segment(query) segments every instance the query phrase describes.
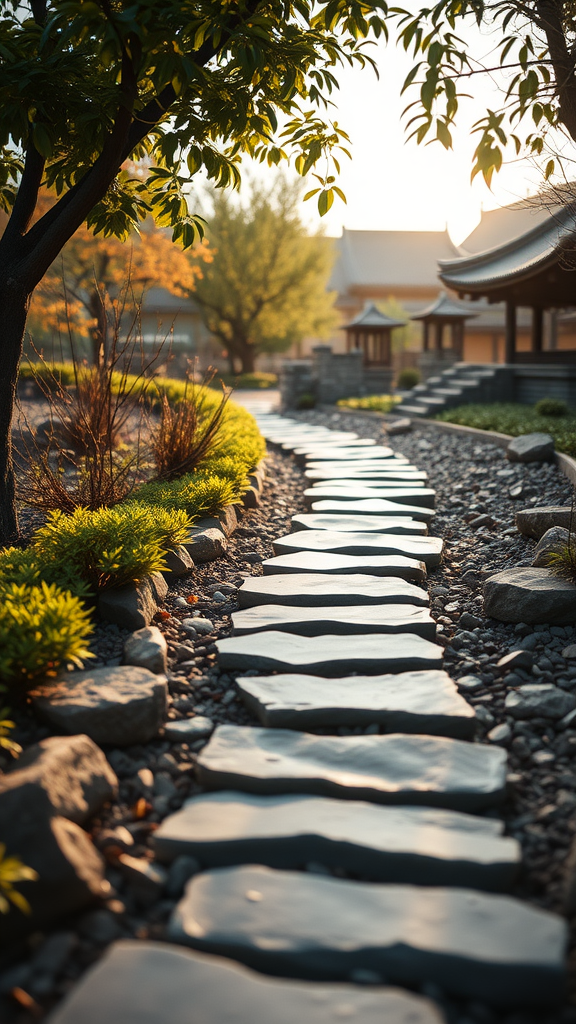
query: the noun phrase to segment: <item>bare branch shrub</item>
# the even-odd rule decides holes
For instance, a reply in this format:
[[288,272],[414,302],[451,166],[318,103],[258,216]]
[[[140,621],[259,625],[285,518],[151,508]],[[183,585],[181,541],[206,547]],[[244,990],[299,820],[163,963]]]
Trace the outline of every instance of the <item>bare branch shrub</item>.
[[187,375],[181,396],[171,399],[163,392],[160,397],[160,420],[158,426],[152,429],[150,446],[156,470],[154,480],[170,481],[193,472],[202,461],[218,452],[224,441],[221,428],[227,403],[231,392],[223,386],[223,392],[219,402],[215,400],[214,391],[209,388],[217,371],[211,370],[204,377],[200,384],[196,384],[192,372]]

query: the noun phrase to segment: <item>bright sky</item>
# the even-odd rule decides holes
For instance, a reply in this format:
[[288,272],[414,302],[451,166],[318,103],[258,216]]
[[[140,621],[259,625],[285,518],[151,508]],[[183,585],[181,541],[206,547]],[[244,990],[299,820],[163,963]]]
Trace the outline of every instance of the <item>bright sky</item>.
[[[379,81],[371,69],[340,69],[337,74],[341,87],[336,97],[337,110],[331,116],[351,136],[353,161],[343,158],[340,184],[347,197],[347,207],[338,200],[322,221],[327,234],[338,236],[342,229],[441,230],[447,225],[454,242],[461,242],[480,219],[481,208],[490,209],[509,204],[537,190],[539,177],[536,169],[526,161],[514,163],[500,171],[491,193],[478,177],[470,185],[470,173],[476,137],[470,134],[470,126],[486,111],[486,105],[497,107],[494,87],[482,76],[475,76],[465,90],[475,94],[462,109],[453,152],[446,152],[438,143],[418,146],[414,141],[406,142],[406,133],[401,114],[407,103],[417,98],[417,90],[411,90],[403,96],[399,96],[402,83],[413,62],[410,57],[393,44],[370,48],[379,65]],[[319,222],[311,199],[304,206],[304,217],[311,226]]]

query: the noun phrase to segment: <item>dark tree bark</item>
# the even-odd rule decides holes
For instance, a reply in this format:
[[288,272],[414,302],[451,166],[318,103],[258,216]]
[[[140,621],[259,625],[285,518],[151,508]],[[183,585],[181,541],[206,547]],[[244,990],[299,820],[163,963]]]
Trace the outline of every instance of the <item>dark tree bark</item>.
[[0,542],[7,545],[14,543],[18,538],[18,524],[15,505],[15,485],[13,468],[11,431],[17,381],[30,296],[22,289],[17,280],[5,273],[0,274],[0,307],[3,311],[2,324],[2,357],[0,361]]

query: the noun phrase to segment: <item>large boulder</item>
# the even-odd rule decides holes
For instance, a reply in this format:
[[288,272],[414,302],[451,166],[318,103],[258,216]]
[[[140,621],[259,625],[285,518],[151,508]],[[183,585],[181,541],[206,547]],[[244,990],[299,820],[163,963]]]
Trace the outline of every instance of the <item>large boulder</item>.
[[97,743],[114,746],[125,746],[147,742],[156,736],[166,717],[167,707],[167,679],[141,667],[127,665],[100,668],[82,672],[66,673],[51,690],[45,689],[34,701],[36,710],[55,727],[69,733],[84,732]]
[[104,875],[105,863],[86,833],[76,824],[56,814],[47,789],[37,780],[28,780],[26,770],[16,770],[7,777],[18,784],[0,789],[0,835],[6,844],[8,856],[17,856],[23,865],[36,871],[36,880],[17,882],[16,889],[28,902],[31,911],[28,915],[13,907],[7,915],[0,914],[0,943],[12,942],[29,932],[43,927],[53,919],[83,908],[95,899],[108,897],[111,887]]
[[[118,784],[116,776],[103,753],[87,735],[50,737],[31,747],[22,754],[16,766],[7,774],[0,776],[0,800],[9,792],[21,790],[25,785],[45,792],[53,814],[63,817],[81,825],[116,795]],[[0,838],[10,835],[0,829]]]
[[559,527],[569,530],[573,527],[576,532],[576,510],[569,506],[544,506],[521,510],[516,513],[516,525],[520,533],[538,540],[549,530],[554,527]]
[[149,625],[168,591],[168,586],[161,573],[155,573],[136,584],[132,583],[122,587],[102,589],[98,594],[97,609],[100,618],[130,630],[137,630]]
[[576,623],[576,586],[567,580],[553,574],[549,569],[533,567],[520,567],[504,570],[492,576],[485,582],[483,590],[485,614],[500,621],[515,623],[544,623],[558,625],[567,625]]
[[[546,567],[550,565],[550,556],[554,554],[558,554],[570,544],[570,534],[568,530],[562,527],[555,526],[546,531],[538,542],[532,563],[533,566],[540,567]],[[576,536],[574,542],[576,545]]]
[[576,696],[550,684],[528,684],[508,693],[505,702],[505,709],[507,713],[518,719],[545,718],[560,719],[576,708]]
[[535,432],[514,438],[508,445],[506,451],[506,457],[513,462],[543,462],[554,461],[554,441],[551,435],[540,432]]
[[167,643],[165,637],[157,626],[148,626],[132,633],[126,640],[124,644],[123,657],[124,664],[145,668],[154,673],[162,675],[167,672]]

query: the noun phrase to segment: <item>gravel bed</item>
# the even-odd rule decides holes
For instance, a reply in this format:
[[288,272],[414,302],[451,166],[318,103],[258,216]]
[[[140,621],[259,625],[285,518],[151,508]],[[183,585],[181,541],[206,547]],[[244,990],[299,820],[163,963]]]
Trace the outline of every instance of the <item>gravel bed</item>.
[[[504,700],[509,691],[525,682],[553,681],[564,690],[576,692],[576,661],[568,662],[561,653],[576,637],[574,629],[504,625],[484,618],[480,590],[483,574],[531,562],[534,543],[521,537],[514,528],[514,511],[532,504],[563,504],[571,501],[571,487],[554,466],[509,465],[501,448],[418,424],[412,433],[392,438],[393,447],[429,473],[431,486],[437,489],[437,514],[431,532],[445,538],[446,556],[443,565],[430,573],[432,610],[439,623],[439,640],[445,647],[447,669],[461,684],[480,717],[479,742],[499,742],[509,750],[512,795],[504,810],[508,832],[522,842],[524,867],[514,894],[547,908],[563,913],[565,861],[576,829],[576,729],[544,718],[519,723],[504,712]],[[167,919],[181,895],[184,879],[193,867],[177,859],[144,903],[118,868],[106,834],[113,828],[117,846],[124,835],[130,855],[153,860],[151,836],[160,821],[200,789],[192,776],[197,754],[207,740],[176,744],[160,739],[143,746],[105,751],[120,781],[119,801],[90,823],[91,834],[110,862],[106,872],[115,892],[105,905],[58,923],[58,931],[29,938],[26,948],[0,957],[0,1019],[8,1024],[28,1024],[41,1018],[74,984],[85,968],[97,960],[109,943],[120,937],[163,939]],[[246,577],[261,573],[260,561],[273,554],[271,540],[289,532],[291,516],[304,509],[305,478],[293,459],[272,451],[267,459],[268,477],[260,509],[244,515],[225,559],[197,567],[193,575],[172,587],[158,624],[168,639],[171,663],[169,720],[204,714],[216,722],[255,723],[240,703],[231,676],[217,671],[215,641],[230,633],[230,615],[237,608],[236,589]],[[449,1021],[458,1024],[575,1024],[576,1010],[568,1004],[547,1014],[523,1012],[501,1014],[482,1004],[463,1004],[441,1000]],[[308,422],[355,430],[364,437],[382,437],[382,421],[352,414],[313,412],[297,415]],[[100,664],[118,664],[126,632],[103,624],[94,632],[93,647]],[[534,667],[501,673],[495,662],[519,643],[534,656]],[[49,733],[30,715],[19,711],[17,740],[25,746]],[[212,630],[190,641],[180,622],[190,616],[210,619]],[[16,987],[22,989],[34,1002],[20,1007],[8,993]]]

